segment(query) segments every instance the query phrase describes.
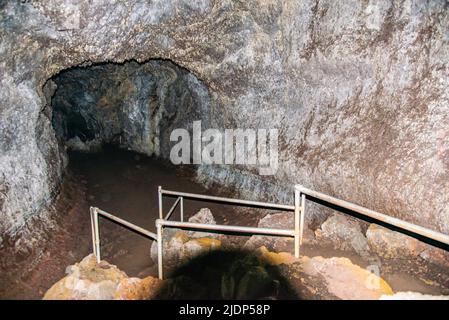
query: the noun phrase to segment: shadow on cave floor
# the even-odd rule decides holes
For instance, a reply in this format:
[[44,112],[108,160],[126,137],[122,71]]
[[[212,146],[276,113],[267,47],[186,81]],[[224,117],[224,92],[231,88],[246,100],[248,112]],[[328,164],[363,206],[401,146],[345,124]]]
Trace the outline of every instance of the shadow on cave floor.
[[[167,162],[135,153],[106,146],[101,153],[85,153],[73,152],[69,154],[70,168],[82,177],[87,186],[87,205],[97,207],[146,229],[155,232],[155,221],[158,217],[158,196],[157,189],[160,184],[165,189],[205,194],[211,194],[221,196],[232,196],[231,191],[223,187],[208,189],[195,181],[192,166],[174,166]],[[148,254],[151,245],[151,241],[106,219],[100,218],[100,227],[102,258],[117,266],[131,276],[141,276],[154,266]],[[195,214],[202,208],[206,207],[210,209],[217,223],[256,226],[260,218],[266,214],[268,210],[257,210],[213,203],[190,200],[185,199],[184,214],[186,219]],[[164,197],[163,204],[165,213],[170,209],[176,198]],[[173,219],[179,219],[179,212],[177,209],[173,214]]]
[[300,299],[291,283],[283,276],[279,267],[271,265],[253,252],[241,250],[217,250],[196,257],[168,272],[169,278],[156,294],[156,299],[184,299],[188,300],[203,299],[225,300],[234,299]]

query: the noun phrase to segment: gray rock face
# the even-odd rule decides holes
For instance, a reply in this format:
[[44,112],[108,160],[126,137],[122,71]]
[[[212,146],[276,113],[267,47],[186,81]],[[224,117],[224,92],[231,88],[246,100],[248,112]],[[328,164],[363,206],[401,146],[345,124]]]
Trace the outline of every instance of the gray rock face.
[[315,231],[315,234],[318,242],[329,242],[334,246],[342,250],[353,250],[362,256],[366,256],[369,249],[367,240],[363,233],[359,224],[355,221],[339,214],[334,214],[323,223],[320,228]]
[[127,2],[50,0],[46,1],[3,1],[0,5],[0,236],[15,234],[31,216],[37,215],[57,191],[64,165],[64,151],[59,148],[51,122],[51,110],[44,86],[48,79],[67,68],[103,62],[146,61],[153,58],[168,59],[189,70],[209,88],[212,108],[200,111],[202,120],[208,119],[210,127],[226,128],[279,128],[279,169],[273,177],[261,179],[248,168],[201,166],[198,172],[199,179],[222,183],[242,189],[247,196],[258,198],[266,197],[285,202],[292,202],[292,184],[298,183],[442,232],[449,232],[449,129],[449,92],[447,31],[449,23],[446,1],[361,2],[252,0],[248,1],[192,1],[178,0],[145,2],[133,0]]
[[[281,237],[257,235],[254,235],[245,243],[244,248],[250,250],[254,250],[262,246],[264,246],[271,251],[280,252],[284,251],[289,252],[294,252],[294,240],[290,237]],[[259,221],[258,226],[260,228],[269,228],[290,230],[294,229],[294,214],[291,212],[279,212],[281,213],[268,214]],[[305,228],[303,236],[303,243],[312,243],[315,239],[312,232],[307,228]]]
[[[197,213],[188,219],[188,222],[196,223],[207,224],[215,225],[216,223],[215,219],[210,209],[206,208],[201,208]],[[218,238],[219,234],[217,233],[212,233],[197,231],[186,231],[187,235],[192,238],[198,238],[205,237]]]

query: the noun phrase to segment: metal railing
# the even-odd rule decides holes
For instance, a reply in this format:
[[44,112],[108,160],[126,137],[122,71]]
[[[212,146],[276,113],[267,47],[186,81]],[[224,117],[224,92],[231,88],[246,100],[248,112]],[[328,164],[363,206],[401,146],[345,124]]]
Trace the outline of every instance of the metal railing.
[[424,237],[444,244],[449,245],[449,235],[416,225],[412,223],[377,212],[344,200],[339,199],[317,191],[312,190],[300,185],[295,185],[295,206],[296,208],[300,207],[302,214],[301,219],[304,219],[305,213],[305,207],[306,195],[354,212],[355,212],[383,223],[389,226],[394,227],[420,235]]
[[101,260],[100,240],[99,223],[99,216],[103,216],[111,221],[123,226],[124,226],[152,239],[155,240],[157,239],[157,235],[152,232],[142,228],[136,225],[100,209],[95,207],[90,207],[91,223],[92,231],[93,253],[96,257],[98,264]]
[[[238,199],[205,195],[167,190],[162,189],[161,185],[158,188],[159,214],[159,219],[156,220],[158,253],[158,274],[160,279],[163,279],[163,231],[164,227],[171,228],[192,229],[197,230],[220,231],[247,234],[257,234],[292,237],[295,239],[295,256],[299,258],[299,246],[302,241],[302,233],[300,232],[303,228],[302,224],[305,219],[300,219],[301,209],[295,209],[296,206],[256,201]],[[209,224],[186,222],[183,221],[183,203],[184,199],[199,200],[213,202],[218,202],[243,206],[251,206],[270,209],[279,209],[295,212],[295,226],[298,225],[298,228],[292,229],[280,229],[251,227],[232,225],[225,225]],[[164,218],[163,209],[163,195],[178,197]],[[168,221],[171,215],[174,211],[179,203],[181,204],[181,221]]]
[[[99,216],[104,216],[110,220],[157,241],[158,273],[159,278],[163,280],[163,228],[174,228],[228,232],[247,234],[255,234],[294,237],[294,251],[295,257],[299,257],[300,249],[303,239],[306,209],[306,202],[307,196],[335,205],[339,208],[347,209],[373,219],[384,224],[414,233],[444,244],[449,245],[449,235],[434,231],[366,208],[304,187],[300,185],[295,185],[294,205],[288,205],[221,197],[165,190],[158,186],[159,218],[155,221],[157,233],[154,233],[104,211],[94,207],[90,207],[92,231],[93,252],[99,263],[101,259],[99,229]],[[184,222],[184,199],[192,199],[256,207],[294,211],[294,229],[280,229],[225,225]],[[164,217],[162,200],[164,195],[178,197]],[[180,221],[172,221],[168,220],[179,205],[180,207]]]

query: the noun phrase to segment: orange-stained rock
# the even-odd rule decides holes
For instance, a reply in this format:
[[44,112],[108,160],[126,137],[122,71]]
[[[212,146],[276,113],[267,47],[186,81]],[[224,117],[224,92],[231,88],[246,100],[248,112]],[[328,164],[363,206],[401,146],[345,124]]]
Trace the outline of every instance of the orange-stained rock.
[[304,273],[311,276],[322,277],[325,281],[327,289],[330,293],[341,299],[348,300],[367,300],[378,299],[383,295],[389,295],[393,294],[393,290],[387,282],[380,277],[361,267],[352,263],[349,259],[340,257],[324,258],[320,256],[311,258],[305,256],[300,258],[301,268]]
[[150,276],[142,279],[136,278],[129,278],[121,280],[114,295],[114,299],[119,300],[149,300],[155,298],[159,292],[162,286],[163,281]]
[[68,275],[57,282],[45,293],[43,300],[106,300],[119,299],[123,300],[128,299],[132,300],[141,299],[151,299],[157,294],[161,281],[155,278],[149,277],[143,279],[135,278],[130,278],[122,271],[115,266],[103,261],[97,263],[95,257],[91,254],[78,263],[68,268]]
[[186,259],[190,259],[202,254],[205,254],[213,250],[218,250],[221,246],[221,241],[213,238],[204,237],[202,238],[198,238],[192,239],[188,241],[183,245],[179,254],[181,261]]
[[285,252],[280,252],[278,253],[269,251],[265,246],[263,246],[258,249],[259,253],[259,258],[263,263],[267,263],[271,265],[290,264],[299,261],[299,260],[289,253]]

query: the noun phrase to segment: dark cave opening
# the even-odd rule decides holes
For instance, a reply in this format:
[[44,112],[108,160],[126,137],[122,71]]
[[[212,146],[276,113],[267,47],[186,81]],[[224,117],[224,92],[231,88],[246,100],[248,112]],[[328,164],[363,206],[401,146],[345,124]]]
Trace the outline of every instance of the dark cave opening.
[[122,63],[102,63],[84,67],[76,67],[62,71],[47,82],[43,91],[51,91],[52,123],[57,138],[71,150],[92,151],[100,149],[103,144],[109,144],[148,155],[155,155],[167,159],[169,155],[170,141],[170,134],[174,128],[190,128],[192,120],[202,120],[204,124],[210,122],[211,97],[206,85],[189,71],[168,60],[155,59],[140,63],[133,60]]

